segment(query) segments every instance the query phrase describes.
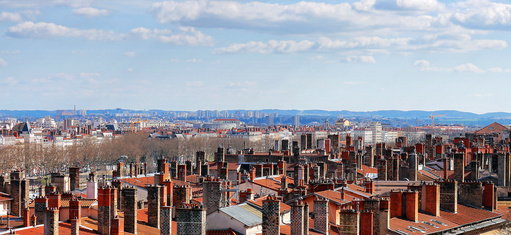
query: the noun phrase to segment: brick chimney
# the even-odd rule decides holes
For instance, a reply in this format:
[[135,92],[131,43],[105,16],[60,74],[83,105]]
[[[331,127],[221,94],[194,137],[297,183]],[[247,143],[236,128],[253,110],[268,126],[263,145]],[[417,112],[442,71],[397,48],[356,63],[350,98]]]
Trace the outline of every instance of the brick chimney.
[[124,235],[124,218],[118,217],[120,216],[115,216],[112,220],[111,235]]
[[59,209],[54,207],[48,207],[45,213],[44,228],[44,234],[47,235],[58,235],[59,233],[59,225],[58,227],[59,221]]
[[172,206],[173,204],[173,190],[174,186],[171,180],[167,180],[162,183],[166,188],[167,206]]
[[123,201],[122,199],[123,204],[122,208],[124,213],[124,217],[125,221],[124,220],[125,231],[128,232],[132,233],[136,233],[137,229],[137,188],[133,187],[125,187],[126,188],[123,188],[121,194],[122,192]]
[[437,181],[437,182],[440,186],[440,194],[442,195],[440,198],[440,209],[445,210],[446,210],[453,213],[457,213],[457,208],[458,182],[454,180],[445,180],[443,181]]
[[487,210],[494,211],[492,210],[496,209],[496,201],[495,186],[493,183],[489,182],[488,182],[484,184],[484,196],[483,200],[484,200],[483,204],[485,209]]
[[70,167],[69,169],[70,187],[70,191],[74,191],[75,189],[79,189],[80,185],[80,167]]
[[36,197],[35,200],[34,209],[35,213],[34,214],[37,218],[37,224],[43,224],[44,222],[46,208],[48,207],[48,198],[44,197]]
[[253,181],[255,180],[256,176],[256,171],[255,167],[251,166],[249,170],[250,177],[250,181],[254,182]]
[[[341,210],[340,213],[340,221],[339,230],[340,234],[359,234],[360,220],[360,212],[358,211],[353,210],[349,209],[350,210]],[[329,233],[325,233],[323,234],[327,234]],[[369,227],[371,226],[366,226]]]
[[117,165],[117,174],[119,178],[124,176],[124,162],[118,162]]
[[460,183],[464,181],[464,177],[465,159],[465,154],[461,152],[462,153],[455,153],[454,156],[454,179]]
[[47,195],[48,201],[48,207],[53,207],[59,209],[60,209],[61,205],[61,195],[59,194],[54,193]]
[[113,217],[116,215],[116,211],[114,202],[115,196],[115,188],[107,187],[103,187],[98,190],[98,232],[101,234],[108,234],[111,232],[112,222]]
[[76,218],[70,218],[71,230],[71,235],[79,235],[80,221],[80,219]]
[[416,191],[407,191],[403,193],[406,199],[406,203],[405,207],[406,211],[406,218],[412,221],[417,222],[418,220],[418,211],[419,207],[418,192]]
[[447,158],[443,158],[443,163],[444,167],[443,172],[443,179],[446,180],[448,179],[448,175],[447,170],[448,172],[448,158],[446,157]]
[[278,174],[286,175],[286,162],[283,160],[278,160],[277,165],[279,171]]
[[133,178],[135,174],[134,173],[134,164],[132,161],[129,166],[130,166],[129,170],[130,168],[130,177]]
[[30,218],[30,225],[34,227],[37,225],[37,217],[34,213]]
[[460,203],[473,206],[478,208],[482,208],[483,206],[483,186],[481,182],[477,181],[466,181],[459,184],[459,188],[458,197],[459,203]]
[[71,225],[72,223],[73,225],[73,220],[77,220],[75,221],[77,228],[78,231],[81,223],[81,201],[76,199],[69,201],[69,218],[71,221]]
[[254,194],[252,189],[250,188],[249,188],[245,191],[240,191],[239,202],[240,203],[241,203],[245,202],[249,200],[253,200],[253,196]]
[[364,182],[365,186],[365,192],[367,193],[374,194],[375,192],[375,182],[371,180],[369,180]]
[[160,225],[160,234],[163,235],[171,235],[172,229],[172,207],[170,206],[162,206],[160,209],[160,214],[161,218]]
[[400,191],[391,191],[390,194],[390,216],[391,218],[396,217],[401,217],[403,214],[403,195],[402,191],[398,190]]
[[427,213],[437,217],[440,216],[440,188],[438,184],[425,184],[423,185],[421,209]]
[[316,197],[314,201],[314,229],[324,234],[328,234],[329,232],[329,213],[328,209],[329,207],[329,203],[328,199],[321,197]]
[[263,202],[262,209],[262,233],[265,235],[280,235],[280,198],[273,195],[269,195]]
[[[362,210],[360,214],[360,222],[359,227],[360,235],[373,235],[374,227],[374,212],[369,210]],[[363,225],[365,226],[360,226]]]
[[29,208],[25,208],[23,211],[23,227],[27,227],[30,226],[30,212]]
[[148,197],[147,195],[148,204],[148,225],[159,229],[160,227],[160,218],[161,194],[162,186],[160,185],[152,185],[147,187],[148,191]]
[[291,205],[291,234],[296,235],[305,235],[305,224],[304,224],[306,217],[304,214],[304,204],[302,200],[298,199],[296,202]]
[[186,181],[186,165],[184,164],[178,164],[178,180],[182,181]]
[[189,204],[184,204],[184,205],[176,209],[177,234],[187,234],[202,235],[206,235],[206,212],[204,208],[200,206]]

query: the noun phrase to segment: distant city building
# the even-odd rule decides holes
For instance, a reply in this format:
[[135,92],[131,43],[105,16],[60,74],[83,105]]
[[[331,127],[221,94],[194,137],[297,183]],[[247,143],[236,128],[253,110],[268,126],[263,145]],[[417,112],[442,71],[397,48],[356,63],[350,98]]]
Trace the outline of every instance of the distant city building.
[[381,122],[371,122],[370,125],[370,129],[372,132],[372,143],[374,144],[383,142],[383,134]]

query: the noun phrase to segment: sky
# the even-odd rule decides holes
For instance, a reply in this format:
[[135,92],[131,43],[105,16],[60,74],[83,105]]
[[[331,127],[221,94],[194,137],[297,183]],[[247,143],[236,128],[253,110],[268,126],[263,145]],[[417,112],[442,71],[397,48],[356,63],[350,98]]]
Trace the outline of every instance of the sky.
[[118,0],[0,0],[0,109],[30,110],[35,109],[53,110],[60,109],[104,109],[108,108],[181,110],[270,109],[312,109],[364,111],[387,110],[458,110],[478,113],[511,111],[511,52],[509,48],[511,37],[511,3],[495,0],[397,0],[293,1],[289,0],[235,1],[204,0],[184,1]]

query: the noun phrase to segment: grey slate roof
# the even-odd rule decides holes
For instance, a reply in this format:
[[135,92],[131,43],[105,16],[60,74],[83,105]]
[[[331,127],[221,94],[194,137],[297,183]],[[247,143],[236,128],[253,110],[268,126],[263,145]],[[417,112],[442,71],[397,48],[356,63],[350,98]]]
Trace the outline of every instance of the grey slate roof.
[[248,204],[244,203],[239,205],[221,208],[219,210],[224,213],[239,221],[249,227],[251,227],[262,223],[262,215],[261,211],[257,208]]

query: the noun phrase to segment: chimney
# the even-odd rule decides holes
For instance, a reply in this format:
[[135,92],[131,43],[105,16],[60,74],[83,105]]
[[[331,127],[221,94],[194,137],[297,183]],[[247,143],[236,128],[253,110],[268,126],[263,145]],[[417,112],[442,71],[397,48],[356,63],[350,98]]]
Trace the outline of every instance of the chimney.
[[54,207],[58,209],[60,209],[61,205],[61,195],[59,194],[54,193],[52,194],[47,195],[48,201],[48,207]]
[[457,213],[457,204],[458,186],[458,182],[453,180],[448,180],[444,181],[440,181],[436,182],[440,185],[440,194],[442,195],[440,198],[440,209],[445,210],[446,210],[453,213]]
[[206,161],[205,163],[201,165],[201,176],[206,177],[209,175],[209,165]]
[[186,172],[187,174],[185,175],[191,175],[193,173],[192,168],[192,164],[191,160],[186,160],[185,162],[186,168]]
[[59,209],[54,207],[50,207],[46,210],[45,214],[44,229],[44,235],[58,235],[59,233],[59,225],[58,227],[59,221]]
[[79,189],[80,185],[80,168],[78,167],[71,167],[69,168],[70,186],[70,191],[74,191],[75,189]]
[[98,232],[101,234],[110,234],[112,225],[112,219],[116,214],[115,206],[113,201],[114,197],[114,188],[107,187],[103,187],[98,190]]
[[130,176],[132,179],[134,176],[134,164],[132,161],[129,166]]
[[320,197],[316,197],[314,201],[314,228],[324,234],[328,234],[329,232],[329,218],[328,220],[329,214],[328,210],[329,206],[329,202],[328,199]]
[[80,219],[76,218],[70,218],[71,230],[71,235],[79,235],[80,221]]
[[443,172],[443,179],[446,180],[448,179],[448,175],[447,170],[448,172],[448,158],[446,157],[447,158],[443,158],[443,163],[444,167]]
[[375,192],[375,182],[371,180],[367,180],[369,181],[365,181],[365,192],[370,194],[374,194]]
[[302,200],[298,199],[296,202],[291,205],[291,234],[296,235],[305,235],[304,226],[305,218],[306,220],[304,213],[304,204]]
[[404,192],[406,199],[406,203],[405,207],[406,211],[406,218],[412,221],[417,222],[418,222],[418,211],[419,207],[418,192],[416,191],[408,191]]
[[262,233],[265,235],[280,235],[280,198],[273,195],[269,195],[263,202],[262,209]]
[[459,184],[459,188],[458,197],[459,203],[470,205],[474,207],[481,208],[483,207],[483,197],[484,199],[483,192],[483,186],[481,182],[477,181],[466,181]]
[[36,197],[35,200],[34,210],[35,212],[34,214],[37,218],[36,224],[43,224],[44,222],[46,208],[48,207],[48,198],[44,197]]
[[207,214],[210,214],[223,207],[224,207],[224,202],[222,202],[228,199],[223,197],[222,198],[222,194],[221,187],[222,183],[223,182],[218,179],[214,179],[208,178],[203,183],[203,203]]
[[30,212],[29,208],[25,208],[23,211],[23,227],[27,227],[30,226]]
[[70,218],[72,223],[73,221],[71,220],[76,219],[77,227],[79,227],[81,222],[81,201],[80,201],[75,198],[74,200],[69,201],[69,220]]
[[191,189],[189,185],[174,185],[173,192],[174,193],[173,198],[173,205],[176,206],[180,206],[184,204],[189,204],[191,200]]
[[488,210],[493,211],[496,207],[496,203],[495,186],[493,183],[489,182],[488,182],[484,184],[484,196],[483,200],[484,200],[483,204],[485,209]]
[[455,153],[454,156],[454,179],[460,183],[464,181],[464,177],[465,159],[465,154],[463,153]]
[[164,180],[163,184],[166,188],[166,194],[167,206],[172,206],[173,204],[173,189],[174,187],[172,181],[170,179],[165,181]]
[[397,217],[401,217],[403,214],[403,196],[402,191],[398,190],[400,191],[391,191],[390,194],[390,217],[392,218]]
[[422,186],[426,189],[424,190],[423,188],[422,197],[422,210],[432,215],[437,217],[440,216],[440,188],[438,184],[426,184]]
[[118,217],[120,216],[115,216],[112,220],[111,235],[124,235],[124,218]]
[[278,174],[286,175],[286,162],[283,160],[278,160],[277,165],[277,166],[279,170]]
[[172,229],[172,207],[170,206],[162,206],[160,209],[160,216],[161,214],[160,220],[161,218],[160,225],[160,234],[163,235],[171,235]]
[[122,162],[118,162],[117,165],[117,174],[119,178],[122,178],[124,175],[124,163]]
[[[340,218],[339,233],[342,234],[359,234],[360,217],[360,213],[359,211],[351,210],[341,210],[340,213]],[[370,226],[363,226],[366,227],[372,227]],[[325,233],[323,234],[327,234],[329,233]]]
[[506,161],[508,160],[506,155],[501,153],[498,153],[498,163],[497,167],[498,177],[498,186],[507,186],[509,183],[506,179],[509,173],[505,170],[507,170],[506,164],[508,164],[510,163]]
[[143,165],[143,171],[145,176],[147,176],[147,162],[144,162]]
[[250,167],[250,181],[254,182],[253,181],[255,180],[256,176],[256,169],[254,167]]
[[178,180],[182,181],[186,181],[186,165],[182,164],[178,164]]
[[[30,218],[30,225],[34,227],[37,225],[37,217],[34,213]],[[43,222],[44,224],[44,221]]]
[[167,206],[168,204],[167,197],[168,199],[167,194],[167,187],[165,185],[161,184],[160,187],[161,185],[160,198],[161,202],[161,206]]
[[[202,235],[206,235],[206,212],[204,208],[200,206],[189,204],[185,204],[176,210],[177,234],[187,234]],[[193,223],[190,222],[193,221]]]
[[160,218],[161,194],[162,186],[160,185],[152,185],[147,187],[148,191],[148,197],[147,195],[148,205],[148,225],[159,229],[160,227]]
[[228,179],[228,168],[226,167],[223,167],[219,168],[219,171],[218,178],[226,180]]
[[124,228],[126,232],[133,233],[135,234],[137,231],[137,188],[133,187],[126,187],[122,189],[123,204],[122,208],[123,208],[125,222],[124,220]]

